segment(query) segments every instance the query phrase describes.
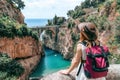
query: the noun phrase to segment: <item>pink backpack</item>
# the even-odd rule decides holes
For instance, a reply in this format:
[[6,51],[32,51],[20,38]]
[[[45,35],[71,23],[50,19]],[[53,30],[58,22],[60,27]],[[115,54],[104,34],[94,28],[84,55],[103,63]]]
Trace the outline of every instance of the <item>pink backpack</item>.
[[77,75],[78,75],[83,64],[85,76],[88,78],[98,78],[107,76],[108,70],[109,65],[108,58],[107,58],[110,53],[109,52],[108,47],[104,46],[101,46],[97,45],[99,46],[94,46],[90,48],[88,46],[85,50],[86,54],[86,60],[84,63],[82,59],[82,61],[80,67],[79,67]]

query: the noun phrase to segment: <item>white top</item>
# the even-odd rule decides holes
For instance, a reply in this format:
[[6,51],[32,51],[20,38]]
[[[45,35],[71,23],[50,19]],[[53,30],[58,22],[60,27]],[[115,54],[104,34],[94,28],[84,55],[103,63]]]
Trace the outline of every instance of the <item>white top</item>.
[[[93,79],[89,79],[85,76],[83,66],[82,67],[80,71],[78,76],[76,76],[76,80],[106,80],[106,78],[104,77]],[[86,51],[85,53],[86,46],[85,46],[81,44],[78,45],[82,46],[82,59],[85,60],[86,60]],[[78,67],[79,69],[79,67],[81,63],[79,63]],[[78,70],[77,69],[77,71],[78,71]]]

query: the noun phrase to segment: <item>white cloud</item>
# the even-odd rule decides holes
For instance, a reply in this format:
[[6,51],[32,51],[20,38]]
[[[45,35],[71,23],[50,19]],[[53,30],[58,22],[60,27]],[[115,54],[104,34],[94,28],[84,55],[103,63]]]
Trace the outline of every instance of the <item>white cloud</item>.
[[26,18],[53,18],[55,14],[58,16],[63,16],[67,17],[66,13],[67,13],[68,10],[75,9],[73,8],[77,5],[80,5],[81,1],[84,1],[82,0],[23,0],[25,3],[26,7],[22,11]]

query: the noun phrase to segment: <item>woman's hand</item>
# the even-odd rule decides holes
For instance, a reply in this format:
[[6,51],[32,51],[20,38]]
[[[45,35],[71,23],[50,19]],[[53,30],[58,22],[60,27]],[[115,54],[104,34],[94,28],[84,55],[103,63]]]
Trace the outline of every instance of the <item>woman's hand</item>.
[[67,69],[63,70],[60,70],[59,73],[66,75],[70,74],[69,73],[69,70]]

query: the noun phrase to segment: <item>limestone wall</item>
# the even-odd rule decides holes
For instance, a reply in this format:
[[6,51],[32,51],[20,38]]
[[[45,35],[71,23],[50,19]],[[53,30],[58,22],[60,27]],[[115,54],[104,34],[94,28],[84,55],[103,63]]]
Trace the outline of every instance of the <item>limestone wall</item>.
[[10,57],[15,58],[24,58],[37,55],[38,54],[40,54],[41,50],[41,45],[34,40],[34,39],[30,37],[18,38],[17,37],[13,39],[7,38],[0,38],[0,52],[7,53]]

